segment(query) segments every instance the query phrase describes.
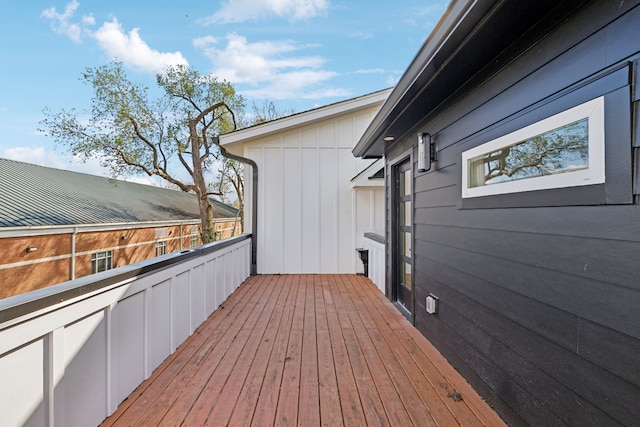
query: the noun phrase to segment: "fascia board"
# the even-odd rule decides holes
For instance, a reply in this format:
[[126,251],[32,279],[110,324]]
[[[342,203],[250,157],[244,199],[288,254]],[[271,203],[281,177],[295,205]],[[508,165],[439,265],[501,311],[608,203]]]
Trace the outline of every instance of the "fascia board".
[[393,115],[400,114],[400,106],[404,99],[435,56],[441,49],[470,11],[477,4],[478,0],[452,0],[438,22],[409,66],[395,87],[354,148],[352,153],[357,157],[367,157],[367,151],[383,136]]
[[385,179],[370,179],[369,177],[373,174],[385,166],[385,162],[383,157],[374,161],[357,175],[351,179],[351,184],[352,188],[361,187],[383,187]]
[[392,89],[387,89],[356,98],[303,112],[226,134],[220,135],[220,144],[224,146],[228,146],[240,143],[245,143],[258,138],[262,138],[266,136],[301,126],[305,126],[318,121],[368,108],[377,104],[382,104],[388,96]]

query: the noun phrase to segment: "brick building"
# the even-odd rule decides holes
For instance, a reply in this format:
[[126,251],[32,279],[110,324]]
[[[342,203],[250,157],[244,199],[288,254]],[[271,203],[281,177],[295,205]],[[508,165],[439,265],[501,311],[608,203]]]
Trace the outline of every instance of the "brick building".
[[[194,195],[178,191],[7,160],[0,158],[0,298],[5,298],[109,269],[118,267],[168,253],[186,249],[200,244],[198,203]],[[213,201],[217,237],[221,239],[241,233],[237,209],[217,201]]]

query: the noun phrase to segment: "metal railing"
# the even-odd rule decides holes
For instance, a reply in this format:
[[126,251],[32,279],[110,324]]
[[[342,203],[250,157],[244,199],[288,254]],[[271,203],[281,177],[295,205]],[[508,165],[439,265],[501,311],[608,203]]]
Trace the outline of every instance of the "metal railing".
[[251,235],[244,235],[74,280],[0,301],[0,419],[3,426],[80,426],[99,425],[145,379],[250,275],[251,251]]

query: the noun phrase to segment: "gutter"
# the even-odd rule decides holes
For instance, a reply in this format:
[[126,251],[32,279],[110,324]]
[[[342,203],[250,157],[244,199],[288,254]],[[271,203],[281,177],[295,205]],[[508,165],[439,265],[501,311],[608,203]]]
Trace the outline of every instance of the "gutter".
[[250,275],[253,276],[257,275],[257,231],[258,227],[257,223],[258,195],[258,168],[256,163],[254,160],[230,153],[220,144],[219,136],[214,136],[211,141],[217,145],[223,157],[243,163],[251,166],[252,170],[252,212],[251,239],[252,243],[251,252],[251,262]]

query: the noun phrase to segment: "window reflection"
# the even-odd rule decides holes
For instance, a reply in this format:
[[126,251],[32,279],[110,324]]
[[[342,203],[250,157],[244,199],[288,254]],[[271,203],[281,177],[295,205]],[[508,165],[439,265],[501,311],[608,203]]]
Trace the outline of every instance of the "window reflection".
[[412,182],[411,175],[411,171],[410,169],[403,172],[402,173],[400,178],[401,180],[401,195],[405,196],[410,195],[412,190],[411,186]]
[[404,262],[403,261],[402,272],[402,277],[403,285],[408,288],[411,289],[412,285],[411,268],[411,264]]
[[589,160],[588,139],[588,118],[581,120],[532,137],[501,149],[489,152],[470,160],[469,188],[535,177],[551,175],[587,169]]
[[407,257],[411,258],[411,233],[406,232],[402,232],[402,254]]
[[400,211],[401,225],[404,226],[409,226],[409,228],[412,224],[412,216],[411,203],[412,202],[408,201],[406,202],[402,202],[400,207],[401,213]]

